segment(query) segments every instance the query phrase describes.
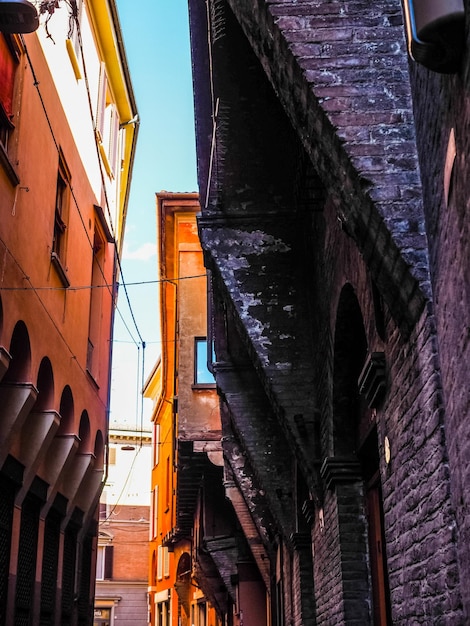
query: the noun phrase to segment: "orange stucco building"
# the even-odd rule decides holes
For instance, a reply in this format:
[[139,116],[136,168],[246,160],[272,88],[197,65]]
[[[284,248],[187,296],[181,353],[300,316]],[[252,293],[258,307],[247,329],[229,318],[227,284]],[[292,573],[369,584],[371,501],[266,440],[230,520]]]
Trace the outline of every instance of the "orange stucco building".
[[117,277],[137,133],[137,113],[114,0],[91,0],[77,3],[77,13],[72,16],[64,2],[52,15],[42,14],[37,32],[21,35],[0,33],[0,478],[0,623],[6,626],[22,623],[52,625],[92,624],[96,554],[97,506],[106,470],[107,426],[112,327]]
[[153,425],[154,450],[152,476],[152,504],[149,581],[149,604],[152,626],[218,626],[219,622],[214,607],[204,595],[196,578],[194,551],[197,547],[193,529],[197,526],[199,488],[205,475],[222,472],[220,417],[214,380],[207,368],[207,280],[197,231],[196,216],[199,206],[197,193],[157,193],[157,221],[160,258],[159,262],[162,353],[146,385],[145,394],[154,400]]

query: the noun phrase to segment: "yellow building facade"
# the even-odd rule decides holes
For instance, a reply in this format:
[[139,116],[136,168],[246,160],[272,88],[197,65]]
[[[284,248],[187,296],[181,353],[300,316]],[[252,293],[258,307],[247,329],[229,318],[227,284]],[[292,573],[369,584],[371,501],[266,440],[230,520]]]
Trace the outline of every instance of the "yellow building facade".
[[157,226],[158,230],[161,328],[162,349],[161,356],[147,382],[144,394],[154,400],[153,419],[153,444],[151,530],[149,571],[149,612],[151,626],[219,626],[219,622],[214,608],[204,596],[195,578],[194,527],[197,523],[199,486],[204,475],[213,468],[217,472],[222,470],[220,417],[214,379],[207,366],[207,280],[197,230],[196,216],[199,210],[198,194],[161,192],[157,194]]

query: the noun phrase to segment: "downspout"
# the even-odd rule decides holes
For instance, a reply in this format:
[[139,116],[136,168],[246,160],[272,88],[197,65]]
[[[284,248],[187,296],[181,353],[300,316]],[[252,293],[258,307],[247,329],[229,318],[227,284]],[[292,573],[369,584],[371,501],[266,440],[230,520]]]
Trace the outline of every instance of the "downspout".
[[102,490],[107,481],[109,470],[109,427],[110,407],[111,393],[112,371],[113,345],[114,324],[115,320],[115,314],[117,303],[118,290],[119,286],[117,272],[117,264],[116,259],[118,252],[114,241],[113,271],[112,290],[112,296],[111,319],[109,338],[108,365],[107,398],[106,421],[105,453],[104,456],[104,471],[102,483]]
[[176,471],[177,465],[177,432],[179,404],[178,399],[178,340],[179,336],[178,301],[178,286],[177,282],[171,281],[167,281],[174,287],[175,301],[174,324],[174,337],[173,356],[174,360],[173,367],[173,392],[172,415],[172,454],[173,456],[171,470],[171,480],[170,484],[171,488],[170,499],[170,511],[173,530],[177,525],[174,494],[176,489],[175,481],[177,475]]

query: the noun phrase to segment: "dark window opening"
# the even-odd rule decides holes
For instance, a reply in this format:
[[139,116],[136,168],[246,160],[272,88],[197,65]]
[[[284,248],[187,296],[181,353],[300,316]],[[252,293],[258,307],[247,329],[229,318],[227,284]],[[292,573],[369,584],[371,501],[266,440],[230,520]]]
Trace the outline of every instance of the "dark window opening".
[[13,122],[14,116],[13,112],[15,107],[15,89],[17,70],[19,66],[19,59],[20,55],[14,36],[0,33],[0,165],[2,165],[14,186],[20,183],[13,164],[14,159],[10,153],[10,138],[15,128]]
[[55,210],[54,231],[52,251],[60,258],[64,256],[64,244],[66,228],[65,215],[65,210],[67,195],[67,182],[63,176],[61,171],[59,169],[57,180],[56,193]]
[[68,219],[70,192],[70,173],[61,154],[59,154],[59,161],[56,186],[56,192],[54,214],[54,223],[51,260],[61,280],[66,288],[70,285],[67,275],[65,262],[66,258],[67,223]]

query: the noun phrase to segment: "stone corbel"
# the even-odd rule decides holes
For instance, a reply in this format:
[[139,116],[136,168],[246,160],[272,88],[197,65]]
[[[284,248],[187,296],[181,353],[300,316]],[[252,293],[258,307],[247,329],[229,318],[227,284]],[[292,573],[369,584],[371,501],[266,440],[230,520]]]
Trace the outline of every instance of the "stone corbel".
[[326,457],[323,462],[320,471],[321,476],[325,483],[326,489],[330,490],[334,489],[336,485],[356,482],[361,480],[361,467],[358,461],[350,458],[332,457]]
[[382,402],[384,398],[386,390],[386,367],[385,356],[383,352],[374,352],[369,354],[359,377],[358,382],[359,392],[364,395],[369,408],[378,408]]
[[21,428],[37,397],[37,390],[32,383],[3,383],[0,387],[0,466],[3,464],[10,450],[10,446],[15,437],[19,436]]

